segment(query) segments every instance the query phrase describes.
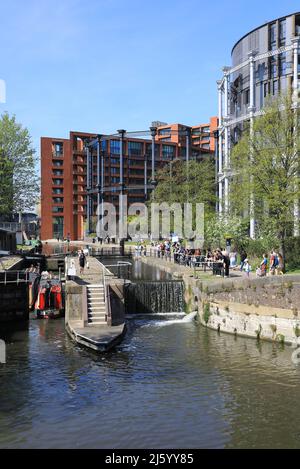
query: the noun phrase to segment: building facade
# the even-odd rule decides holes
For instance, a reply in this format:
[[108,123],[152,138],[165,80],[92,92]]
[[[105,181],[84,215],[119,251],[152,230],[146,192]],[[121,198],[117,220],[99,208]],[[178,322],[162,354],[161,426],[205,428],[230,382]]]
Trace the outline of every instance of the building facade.
[[[127,133],[123,131],[109,136],[71,131],[68,139],[41,137],[41,240],[68,237],[72,240],[84,239],[87,232],[95,232],[95,220],[100,199],[114,204],[118,216],[120,191],[128,196],[128,205],[137,202],[143,202],[148,199],[155,173],[160,168],[177,158],[188,158],[199,159],[212,156],[213,152],[208,148],[193,144],[191,130],[183,135],[184,128],[178,128],[175,140],[164,140],[160,138],[159,128],[153,128],[149,131],[143,132]],[[208,125],[203,126],[207,131]],[[143,134],[143,138],[136,138]]]
[[[232,65],[224,67],[222,80],[218,81],[219,109],[219,126],[218,163],[217,167],[218,179],[219,213],[227,212],[229,208],[230,164],[230,150],[238,141],[246,121],[251,123],[255,117],[261,114],[267,97],[276,95],[289,89],[294,90],[294,99],[298,99],[300,68],[299,43],[300,37],[300,12],[274,20],[265,24],[248,33],[236,43],[232,50]],[[250,209],[250,237],[255,238],[255,225],[254,216]]]
[[215,152],[215,142],[214,133],[218,128],[218,117],[210,117],[210,122],[206,124],[201,124],[193,126],[187,126],[183,124],[167,124],[158,126],[156,140],[162,142],[172,142],[178,144],[179,147],[186,147],[186,138],[188,137],[190,140],[193,148]]

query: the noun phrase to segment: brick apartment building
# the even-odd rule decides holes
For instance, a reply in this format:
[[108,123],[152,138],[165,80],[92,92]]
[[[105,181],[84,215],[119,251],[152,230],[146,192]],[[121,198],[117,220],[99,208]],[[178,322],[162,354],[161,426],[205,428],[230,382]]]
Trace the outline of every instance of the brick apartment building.
[[[41,137],[41,239],[65,238],[69,235],[71,240],[77,240],[84,239],[86,231],[87,203],[87,168],[86,144],[98,138],[96,134],[71,131],[68,139]],[[187,134],[190,144],[190,158],[197,159],[213,155],[215,146],[213,133],[218,127],[217,118],[212,118],[210,124],[188,127],[178,124],[157,127],[155,139],[155,171],[176,158],[185,158],[186,150]],[[149,193],[149,183],[151,179],[152,161],[152,141],[148,138],[140,138],[130,137],[130,132],[123,137],[123,174],[124,192],[128,197],[128,204],[147,201]],[[105,201],[115,204],[118,213],[118,207],[120,184],[120,139],[117,135],[101,137],[101,156],[103,163],[103,192]],[[98,182],[97,178],[102,169],[98,163],[96,147],[90,146],[90,181],[91,189],[95,189]],[[95,217],[97,206],[97,194],[88,197],[91,202],[89,210]]]

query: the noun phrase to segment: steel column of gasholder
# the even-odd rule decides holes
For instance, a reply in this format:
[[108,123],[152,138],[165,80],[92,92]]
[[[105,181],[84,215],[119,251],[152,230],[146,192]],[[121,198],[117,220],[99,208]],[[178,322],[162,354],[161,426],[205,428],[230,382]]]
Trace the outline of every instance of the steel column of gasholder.
[[150,127],[151,134],[152,140],[152,162],[151,179],[151,183],[154,189],[155,185],[155,139],[157,131],[157,127]]
[[87,186],[86,184],[87,199],[86,212],[87,220],[86,235],[88,235],[90,231],[90,206],[90,160],[90,150],[88,146],[86,146],[86,151],[87,171]]
[[145,200],[147,200],[147,154],[145,154],[144,157],[144,190]]
[[[123,166],[123,151],[124,135],[126,134],[126,130],[122,129],[121,130],[117,130],[120,138],[120,181],[119,185],[120,189],[119,194],[119,222],[121,219],[121,223],[123,223],[123,216],[124,218],[123,209],[123,193],[124,187]],[[120,238],[120,232],[119,234],[119,238],[123,240],[122,235]]]

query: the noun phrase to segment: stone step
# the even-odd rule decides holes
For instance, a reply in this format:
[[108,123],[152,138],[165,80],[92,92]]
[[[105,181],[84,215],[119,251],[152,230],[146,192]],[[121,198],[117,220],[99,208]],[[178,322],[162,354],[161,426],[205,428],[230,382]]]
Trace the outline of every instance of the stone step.
[[93,309],[91,308],[96,308],[105,309],[105,305],[106,307],[105,303],[88,303],[88,308]]
[[88,326],[99,325],[107,325],[107,322],[105,321],[88,321],[88,325],[87,323]]
[[93,290],[93,291],[97,289],[104,289],[104,285],[102,284],[100,285],[87,285],[87,289],[89,290]]
[[88,315],[88,319],[95,320],[104,320],[106,319],[106,315],[105,313],[103,314],[90,314]]

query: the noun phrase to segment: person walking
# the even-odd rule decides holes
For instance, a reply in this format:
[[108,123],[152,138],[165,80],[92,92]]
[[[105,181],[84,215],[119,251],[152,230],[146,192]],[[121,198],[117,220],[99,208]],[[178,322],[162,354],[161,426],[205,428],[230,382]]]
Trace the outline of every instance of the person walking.
[[270,254],[270,275],[275,275],[275,271],[278,264],[278,258],[276,253],[275,250],[271,250],[273,251]]
[[275,269],[276,275],[284,275],[284,264],[283,257],[279,252],[278,254],[278,263]]
[[84,273],[84,269],[86,262],[86,257],[83,251],[81,249],[79,252],[79,258],[80,274],[82,275]]

